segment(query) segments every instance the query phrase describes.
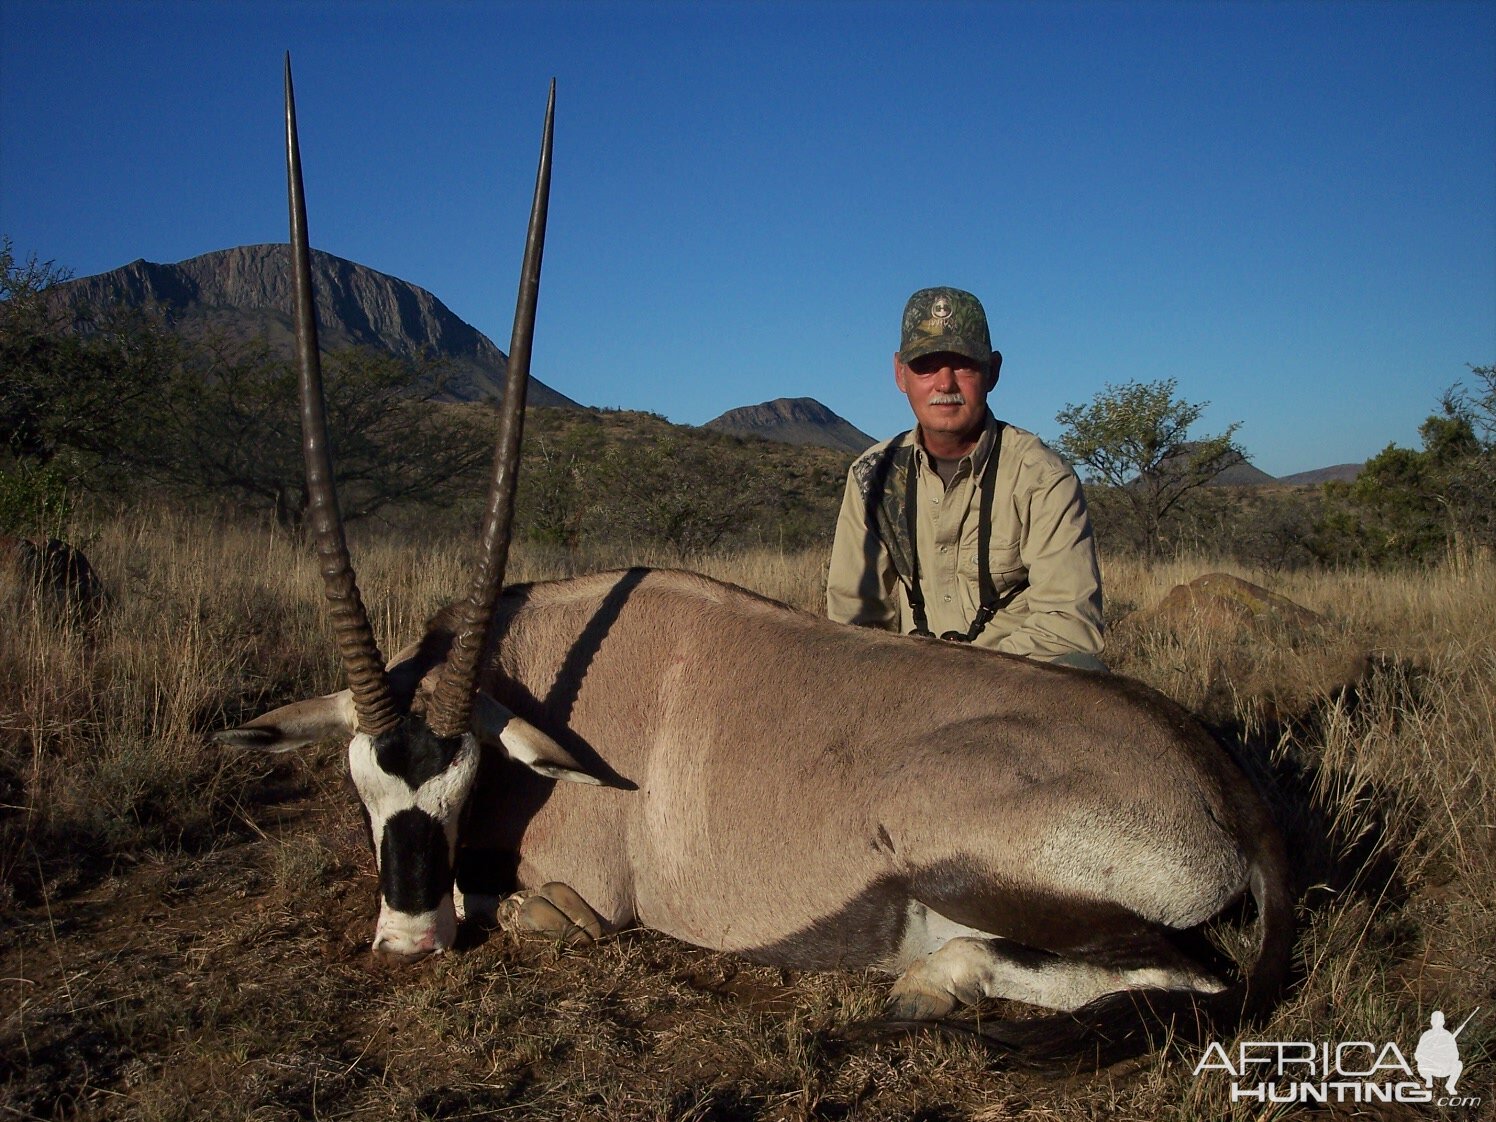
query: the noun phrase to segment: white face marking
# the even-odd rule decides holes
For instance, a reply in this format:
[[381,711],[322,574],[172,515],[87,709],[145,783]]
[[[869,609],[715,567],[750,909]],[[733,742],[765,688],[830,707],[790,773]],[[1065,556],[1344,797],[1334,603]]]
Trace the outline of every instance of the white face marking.
[[413,790],[404,779],[384,771],[378,764],[371,737],[359,731],[353,736],[348,749],[350,774],[368,813],[378,861],[379,840],[389,819],[403,810],[418,809],[430,815],[443,825],[450,846],[455,845],[458,818],[476,777],[480,749],[473,735],[465,734],[455,757],[448,767]]
[[[404,779],[384,771],[378,763],[371,738],[364,732],[354,734],[348,748],[350,773],[369,816],[377,867],[380,863],[385,826],[393,816],[405,810],[418,809],[440,822],[446,838],[449,862],[454,860],[460,812],[476,778],[480,748],[474,736],[465,735],[450,765],[413,790]],[[405,954],[444,950],[454,943],[456,932],[456,914],[452,896],[449,892],[434,911],[411,915],[392,909],[382,897],[373,946]]]

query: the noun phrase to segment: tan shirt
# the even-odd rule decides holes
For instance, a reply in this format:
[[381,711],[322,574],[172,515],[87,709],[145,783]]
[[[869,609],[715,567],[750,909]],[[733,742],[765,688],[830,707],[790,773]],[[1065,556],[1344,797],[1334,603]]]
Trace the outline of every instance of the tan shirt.
[[[999,595],[1027,578],[1029,585],[986,625],[975,645],[1045,660],[1076,653],[1098,656],[1104,650],[1100,577],[1091,527],[1080,483],[1070,466],[1031,432],[1009,425],[1003,427],[992,515],[989,570]],[[827,585],[827,614],[832,620],[908,633],[914,626],[906,591],[883,544],[869,527],[858,467],[896,443],[914,444],[919,509],[916,524],[918,563],[929,629],[937,636],[951,629],[965,634],[981,602],[977,559],[979,482],[998,427],[989,412],[986,430],[976,449],[961,461],[947,488],[913,432],[878,444],[860,457],[849,473],[835,537]]]

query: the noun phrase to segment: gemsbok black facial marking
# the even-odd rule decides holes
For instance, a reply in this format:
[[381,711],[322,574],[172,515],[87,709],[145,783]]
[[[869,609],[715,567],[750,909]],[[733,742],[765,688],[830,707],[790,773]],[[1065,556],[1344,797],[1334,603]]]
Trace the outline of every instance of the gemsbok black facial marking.
[[375,758],[380,768],[388,774],[401,779],[413,790],[447,769],[462,746],[462,737],[437,737],[423,719],[407,715],[396,728],[373,738]]
[[445,896],[451,892],[453,878],[446,831],[438,820],[424,810],[409,808],[397,812],[385,822],[380,847],[380,885],[385,903],[393,910],[411,915],[418,915],[436,910]]

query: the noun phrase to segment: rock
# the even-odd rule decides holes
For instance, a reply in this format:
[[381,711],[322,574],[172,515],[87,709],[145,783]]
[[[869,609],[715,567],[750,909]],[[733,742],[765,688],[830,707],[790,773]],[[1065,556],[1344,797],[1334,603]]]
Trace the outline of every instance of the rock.
[[1171,589],[1157,605],[1128,614],[1111,630],[1119,646],[1146,660],[1162,656],[1181,676],[1175,686],[1190,695],[1185,702],[1210,723],[1226,725],[1245,720],[1267,728],[1303,718],[1327,700],[1355,687],[1367,675],[1367,656],[1334,621],[1270,590],[1226,573],[1211,573]]
[[1157,606],[1130,615],[1124,622],[1129,628],[1142,626],[1179,633],[1204,629],[1218,634],[1225,633],[1240,640],[1256,637],[1288,641],[1292,646],[1307,638],[1328,633],[1335,626],[1328,618],[1267,589],[1226,573],[1210,573],[1173,588]]

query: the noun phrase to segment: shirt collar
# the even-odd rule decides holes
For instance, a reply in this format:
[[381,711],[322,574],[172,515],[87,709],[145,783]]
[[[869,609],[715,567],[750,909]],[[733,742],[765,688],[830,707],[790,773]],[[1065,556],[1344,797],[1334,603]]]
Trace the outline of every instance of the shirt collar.
[[[961,460],[970,460],[971,471],[973,478],[981,473],[994,446],[999,427],[996,419],[989,406],[987,410],[982,434],[975,448]],[[904,443],[914,446],[917,461],[924,467],[934,471],[932,457],[924,447],[918,425],[905,434]]]

